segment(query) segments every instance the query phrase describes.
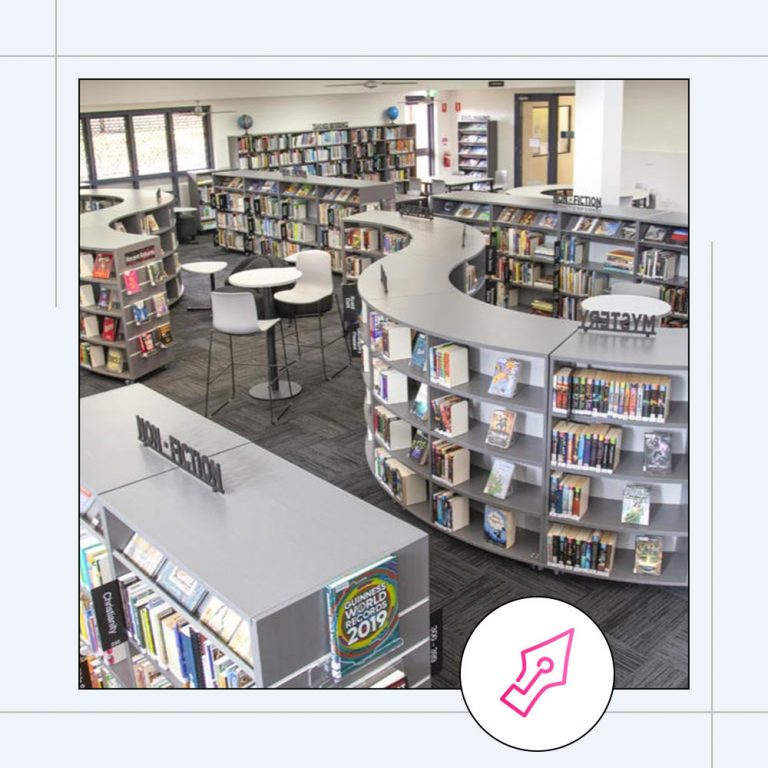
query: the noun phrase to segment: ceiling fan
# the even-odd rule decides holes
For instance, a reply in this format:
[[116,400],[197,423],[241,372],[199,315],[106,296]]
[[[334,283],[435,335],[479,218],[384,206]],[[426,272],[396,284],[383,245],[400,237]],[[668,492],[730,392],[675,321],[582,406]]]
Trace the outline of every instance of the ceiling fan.
[[382,85],[414,85],[418,84],[418,81],[404,81],[371,79],[363,81],[326,84],[325,87],[338,87],[361,86],[368,89],[374,89]]

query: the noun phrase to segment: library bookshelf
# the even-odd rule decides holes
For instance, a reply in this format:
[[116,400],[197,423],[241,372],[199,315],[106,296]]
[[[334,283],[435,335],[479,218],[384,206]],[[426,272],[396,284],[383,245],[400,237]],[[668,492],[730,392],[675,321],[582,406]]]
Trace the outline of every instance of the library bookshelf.
[[[86,207],[92,195],[102,201],[98,209],[80,213],[80,365],[94,372],[132,382],[172,360],[172,337],[169,309],[183,294],[178,255],[172,195],[143,190],[115,189],[108,193],[80,190],[81,206]],[[101,273],[93,267],[100,263],[104,269]]]
[[673,311],[663,322],[670,327],[687,327],[689,298],[688,279],[688,219],[686,214],[628,207],[608,206],[598,209],[556,205],[544,198],[524,198],[503,194],[465,191],[434,195],[431,204],[435,215],[455,219],[479,229],[484,235],[489,248],[483,271],[487,278],[483,300],[513,309],[580,321],[579,299],[614,289],[620,280],[658,285],[662,299],[672,306]]
[[[407,677],[409,687],[429,687],[429,631],[428,542],[426,534],[357,499],[140,384],[84,398],[81,402],[81,485],[94,499],[87,514],[80,513],[80,531],[101,537],[115,577],[156,593],[160,602],[148,611],[173,611],[213,655],[232,662],[246,688],[370,688],[381,676],[398,669]],[[400,644],[339,680],[328,676],[329,629],[324,586],[389,555],[397,556]],[[190,609],[137,564],[126,551],[136,533],[199,584],[206,594],[200,606],[211,596],[243,620],[240,642],[226,641],[202,619],[202,608]],[[225,493],[218,493],[137,440],[136,414],[220,464]],[[124,687],[137,687],[136,673],[153,664],[156,674],[165,678],[161,687],[213,687],[194,683],[194,673],[182,674],[138,638],[129,637],[130,657],[118,670]]]
[[[498,166],[497,135],[497,121],[491,119],[487,116],[480,116],[460,115],[457,124],[457,131],[458,173],[462,175],[493,178]],[[488,187],[478,187],[478,189],[485,189]]]
[[[474,299],[465,292],[465,267],[485,254],[485,240],[480,230],[438,217],[431,221],[375,211],[346,218],[344,227],[384,227],[406,233],[410,244],[381,261],[387,276],[386,290],[375,267],[363,271],[357,281],[362,307],[360,330],[363,341],[363,376],[366,386],[367,460],[379,483],[396,501],[422,521],[469,544],[539,568],[622,581],[679,586],[687,583],[688,516],[687,417],[687,329],[662,329],[654,339],[641,339],[582,332],[575,321],[507,311]],[[664,374],[671,376],[673,405],[666,423],[620,422],[627,436],[615,472],[594,480],[594,501],[580,527],[617,535],[611,543],[612,568],[577,568],[551,558],[550,526],[562,520],[550,516],[550,487],[556,467],[552,461],[552,430],[563,414],[552,413],[553,374],[565,365],[647,375]],[[648,477],[642,470],[642,435],[653,428],[673,432],[674,470],[668,477]],[[634,536],[642,533],[664,536],[664,562],[661,576],[633,574]],[[649,527],[621,523],[623,486],[640,482],[651,487],[651,518]],[[511,514],[515,531],[514,544],[502,547],[484,534],[486,506]],[[498,362],[518,361],[517,390],[513,397],[488,393]],[[508,445],[486,442],[498,409],[514,413],[514,436]],[[486,491],[494,464],[511,468],[512,492],[500,498]],[[455,498],[459,524],[452,527],[436,517],[435,506],[447,493]],[[433,371],[432,355],[450,353],[455,379],[445,379],[439,366]],[[445,474],[443,459],[446,444],[453,456],[453,478]],[[420,334],[427,361],[425,370],[413,351]],[[420,439],[426,461],[415,460],[412,449]],[[444,409],[450,403],[451,425],[446,431]],[[612,420],[589,417],[584,423],[603,424]]]
[[342,273],[344,245],[341,226],[344,218],[367,208],[379,206],[395,199],[395,183],[355,179],[332,178],[319,176],[298,177],[267,171],[216,171],[213,175],[213,202],[217,219],[216,241],[221,247],[246,254],[260,253],[282,258],[306,249],[318,248],[330,252],[334,271]]
[[416,124],[389,124],[325,130],[298,131],[264,134],[246,134],[228,137],[231,168],[277,171],[291,174],[346,177],[373,180],[403,182],[415,176],[416,162]]
[[189,205],[198,209],[199,231],[204,232],[216,230],[216,218],[215,211],[212,205],[213,185],[213,169],[191,171],[187,172],[188,181]]

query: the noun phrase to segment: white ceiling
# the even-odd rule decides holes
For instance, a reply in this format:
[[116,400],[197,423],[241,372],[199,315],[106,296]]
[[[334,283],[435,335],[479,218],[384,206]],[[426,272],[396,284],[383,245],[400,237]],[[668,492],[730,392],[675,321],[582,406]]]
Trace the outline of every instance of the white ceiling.
[[[378,85],[374,90],[355,84],[338,87],[326,87],[332,84],[363,82],[366,76],[334,80],[319,79],[313,80],[269,79],[211,80],[80,80],[80,108],[85,109],[121,104],[189,104],[258,98],[315,95],[364,94],[390,91],[403,92],[433,89],[438,91],[488,89],[487,80],[458,79],[452,80],[420,79],[413,77],[381,78],[393,80],[416,80],[416,85]],[[505,80],[504,87],[517,91],[552,91],[573,90],[573,80]]]

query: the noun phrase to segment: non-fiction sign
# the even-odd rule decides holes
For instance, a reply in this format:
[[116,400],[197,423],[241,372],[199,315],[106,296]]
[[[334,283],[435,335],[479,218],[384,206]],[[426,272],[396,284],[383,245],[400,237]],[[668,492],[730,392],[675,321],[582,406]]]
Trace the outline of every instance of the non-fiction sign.
[[224,493],[221,465],[210,457],[204,455],[178,438],[170,435],[166,440],[158,427],[140,416],[136,415],[139,441],[145,446],[155,451],[182,469],[208,485],[216,492]]
[[553,200],[556,205],[570,205],[583,207],[596,208],[598,209],[602,207],[602,198],[597,196],[577,195],[567,195],[560,193],[553,195]]

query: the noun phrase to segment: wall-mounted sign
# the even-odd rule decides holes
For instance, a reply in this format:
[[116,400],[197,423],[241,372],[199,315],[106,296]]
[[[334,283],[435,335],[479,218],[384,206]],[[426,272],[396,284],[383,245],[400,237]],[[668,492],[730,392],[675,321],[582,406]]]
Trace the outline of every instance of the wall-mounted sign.
[[493,88],[494,87],[504,87],[505,81],[503,80],[492,80],[488,81],[488,86]]
[[582,319],[581,330],[586,331],[594,330],[621,333],[629,333],[650,336],[656,334],[657,317],[653,315],[614,311],[582,310]]
[[554,203],[558,205],[570,205],[594,208],[602,208],[602,197],[578,195],[566,195],[557,193],[553,197]]
[[209,457],[202,454],[187,444],[171,435],[165,440],[159,428],[136,414],[139,441],[145,446],[154,450],[168,460],[211,487],[216,492],[224,493],[221,465]]
[[333,130],[346,129],[349,127],[348,122],[330,122],[326,123],[313,123],[312,126],[313,130]]

